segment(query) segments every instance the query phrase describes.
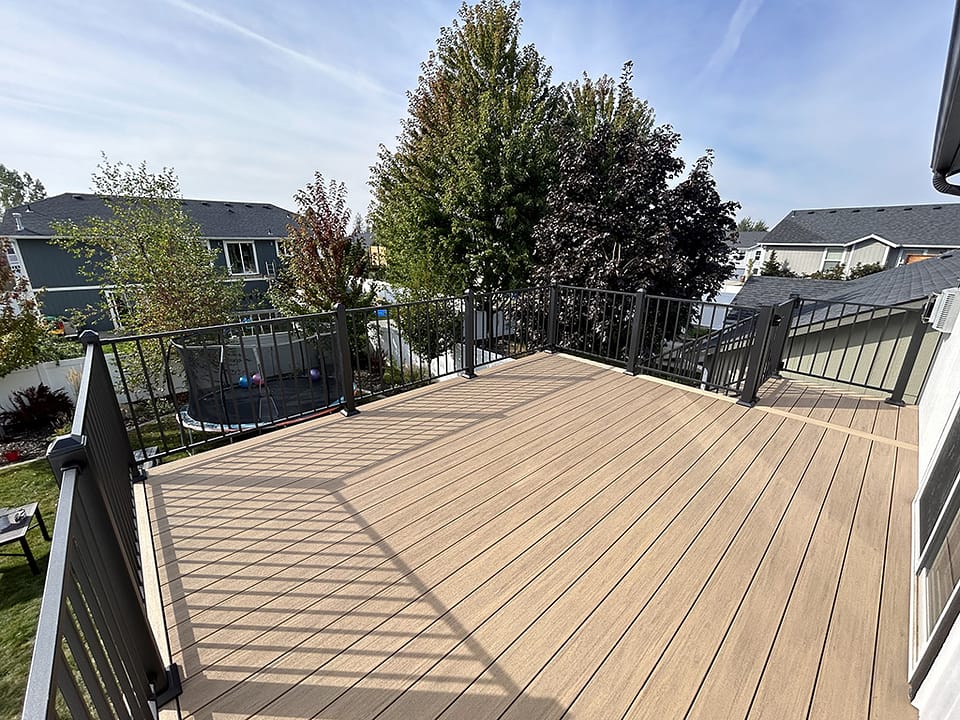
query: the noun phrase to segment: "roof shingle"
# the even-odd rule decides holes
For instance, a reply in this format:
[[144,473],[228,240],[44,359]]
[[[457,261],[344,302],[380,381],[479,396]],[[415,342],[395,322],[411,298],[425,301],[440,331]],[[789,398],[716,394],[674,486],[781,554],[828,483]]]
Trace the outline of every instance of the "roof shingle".
[[[185,211],[199,225],[202,237],[236,238],[250,238],[285,237],[293,214],[289,211],[269,203],[262,203],[183,199],[181,203]],[[53,237],[51,223],[71,220],[80,224],[90,217],[108,218],[112,213],[100,196],[92,194],[66,193],[8,209],[0,223],[0,236],[20,236]],[[19,213],[23,229],[18,230],[13,213]]]

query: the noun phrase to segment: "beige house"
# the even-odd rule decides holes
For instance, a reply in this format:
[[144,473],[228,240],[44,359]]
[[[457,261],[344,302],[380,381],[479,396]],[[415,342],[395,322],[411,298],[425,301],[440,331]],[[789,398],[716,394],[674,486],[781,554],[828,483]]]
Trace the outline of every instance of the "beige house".
[[871,207],[793,210],[764,236],[760,245],[760,257],[754,261],[757,272],[774,251],[779,262],[786,263],[790,270],[801,275],[831,270],[842,264],[847,271],[859,265],[879,264],[886,268],[892,268],[926,259],[948,250],[960,247],[960,202],[933,204]]

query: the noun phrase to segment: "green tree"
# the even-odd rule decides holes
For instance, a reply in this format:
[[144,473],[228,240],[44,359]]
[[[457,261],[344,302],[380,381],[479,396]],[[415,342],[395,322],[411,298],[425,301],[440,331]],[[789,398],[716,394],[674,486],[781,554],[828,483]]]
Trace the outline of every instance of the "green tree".
[[817,271],[808,275],[808,277],[812,279],[829,280],[842,280],[846,279],[846,268],[844,264],[839,264],[830,269]]
[[6,168],[3,164],[0,164],[0,217],[7,209],[42,199],[47,196],[43,184],[28,173]]
[[846,279],[852,280],[872,274],[884,271],[886,268],[880,263],[869,263],[867,264],[859,263],[851,269]]
[[754,220],[751,216],[746,216],[737,223],[737,230],[742,232],[755,231],[765,231],[769,230],[769,227],[764,220],[760,219]]
[[0,242],[0,378],[20,368],[28,367],[37,363],[57,358],[55,342],[49,333],[49,328],[40,315],[35,295],[31,292],[26,279],[15,275],[7,263],[5,249]]
[[394,151],[381,147],[377,164],[372,169],[373,205],[370,217],[375,235],[387,247],[388,279],[421,296],[461,292],[467,285],[485,289],[516,286],[528,281],[534,227],[542,215],[553,166],[550,129],[556,91],[550,84],[550,70],[533,45],[520,46],[519,2],[482,0],[474,6],[463,4],[451,27],[442,28],[436,49],[423,64],[419,85],[409,95],[409,113]]
[[123,302],[125,330],[148,332],[191,328],[223,323],[239,305],[242,291],[240,284],[227,282],[227,269],[215,262],[218,252],[207,248],[201,237],[199,226],[183,211],[178,178],[172,169],[166,168],[155,174],[148,172],[145,162],[137,166],[109,162],[105,156],[93,176],[93,188],[111,212],[110,217],[90,217],[81,223],[70,221],[55,224],[56,243],[84,260],[83,274],[102,286],[112,286],[112,293]]
[[536,231],[536,280],[545,283],[561,283],[628,291],[644,288],[652,293],[695,298],[717,291],[729,272],[729,236],[735,228],[736,203],[720,201],[711,172],[711,152],[695,162],[686,178],[680,180],[685,164],[676,153],[681,137],[669,126],[654,127],[653,113],[647,104],[633,95],[631,67],[625,64],[619,84],[606,75],[594,83],[587,78],[565,87],[563,128],[560,132],[558,180],[548,195],[548,208]]
[[325,186],[323,176],[317,171],[314,181],[295,194],[298,212],[289,228],[287,247],[290,254],[279,271],[276,283],[271,289],[270,298],[278,308],[291,315],[328,311],[339,301],[350,307],[369,306],[373,301],[375,292],[363,289],[368,267],[368,256],[362,240],[359,217],[350,232],[352,215],[347,206],[347,194],[345,185],[332,180]]
[[778,262],[776,251],[772,251],[761,267],[761,276],[786,277],[798,277],[797,273],[790,269],[787,261]]

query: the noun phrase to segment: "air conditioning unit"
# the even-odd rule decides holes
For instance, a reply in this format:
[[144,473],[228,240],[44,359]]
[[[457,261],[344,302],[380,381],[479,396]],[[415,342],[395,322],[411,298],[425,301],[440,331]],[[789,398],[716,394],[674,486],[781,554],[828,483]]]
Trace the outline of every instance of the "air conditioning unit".
[[930,323],[934,329],[944,333],[952,333],[960,312],[960,288],[947,288],[936,296],[930,315]]

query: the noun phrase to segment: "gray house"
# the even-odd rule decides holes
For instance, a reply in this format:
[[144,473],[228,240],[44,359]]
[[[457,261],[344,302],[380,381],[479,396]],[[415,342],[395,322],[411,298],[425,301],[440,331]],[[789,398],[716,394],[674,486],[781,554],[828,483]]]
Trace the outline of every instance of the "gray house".
[[[866,387],[885,387],[891,383],[890,368],[897,367],[907,350],[915,327],[919,309],[924,307],[931,295],[960,285],[960,251],[944,253],[922,262],[901,266],[853,280],[841,281],[755,276],[748,279],[733,301],[736,306],[755,307],[785,303],[795,296],[804,298],[792,320],[795,330],[794,340],[786,349],[785,368],[801,374],[817,374],[823,377],[834,377]],[[912,402],[919,396],[942,335],[927,325],[905,396]],[[842,349],[851,346],[858,347],[857,353],[845,353]],[[865,362],[863,358],[880,358],[877,362]]]
[[[54,223],[71,220],[80,224],[90,217],[109,218],[111,211],[98,195],[66,193],[9,209],[0,223],[0,247],[5,248],[7,262],[15,273],[27,279],[32,289],[43,290],[41,305],[45,315],[57,318],[68,318],[73,310],[89,306],[101,308],[104,294],[109,302],[97,329],[107,329],[118,324],[117,302],[109,289],[93,283],[80,272],[81,260],[52,243]],[[231,280],[243,283],[245,296],[252,305],[266,290],[270,279],[275,275],[282,251],[281,244],[288,234],[287,227],[292,218],[292,212],[268,203],[237,202],[185,199],[180,202],[188,215],[200,226],[202,237],[209,247],[219,251],[218,262],[227,266]]]
[[960,248],[960,202],[934,204],[793,210],[762,238],[755,266],[757,271],[775,250],[778,262],[786,262],[791,270],[802,275],[831,270],[842,264],[846,269],[877,263],[887,268],[914,263],[956,248]]

